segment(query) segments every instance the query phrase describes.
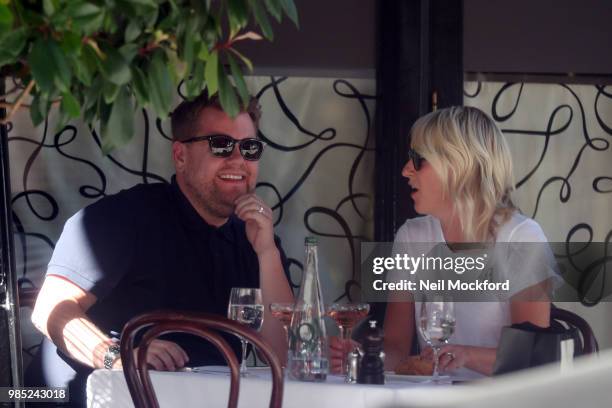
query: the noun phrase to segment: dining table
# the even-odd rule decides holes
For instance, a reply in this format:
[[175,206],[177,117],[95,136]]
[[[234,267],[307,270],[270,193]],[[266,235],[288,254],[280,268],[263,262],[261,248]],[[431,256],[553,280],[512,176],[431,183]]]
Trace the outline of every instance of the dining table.
[[[470,381],[453,377],[443,377],[443,384],[434,384],[425,377],[387,374],[384,385],[346,384],[343,377],[328,374],[326,382],[304,382],[284,379],[283,408],[296,408],[427,407],[516,408],[549,406],[557,408],[582,406],[600,408],[612,406],[612,350],[606,350],[599,355],[577,358],[569,369],[560,370],[558,364],[539,367],[497,377]],[[160,407],[226,407],[228,402],[230,378],[226,367],[208,366],[177,372],[150,371],[151,378]],[[90,408],[114,407],[119,408],[134,406],[122,371],[98,369],[87,378],[87,403]],[[271,376],[268,368],[250,367],[248,377],[241,377],[238,408],[253,408],[269,406],[271,391]]]

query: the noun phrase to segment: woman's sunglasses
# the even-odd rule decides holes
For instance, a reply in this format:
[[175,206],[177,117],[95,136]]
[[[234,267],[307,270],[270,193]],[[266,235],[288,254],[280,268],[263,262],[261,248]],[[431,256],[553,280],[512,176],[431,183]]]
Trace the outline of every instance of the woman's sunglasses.
[[423,162],[427,160],[424,158],[417,152],[411,148],[409,148],[408,153],[408,160],[411,160],[413,164],[414,170],[419,171],[422,167]]
[[213,155],[217,157],[230,157],[236,144],[238,145],[240,153],[245,160],[252,161],[256,161],[261,158],[265,145],[264,141],[254,138],[249,138],[237,140],[228,135],[216,134],[217,135],[197,136],[181,141],[183,143],[190,143],[207,140],[208,141],[210,150]]

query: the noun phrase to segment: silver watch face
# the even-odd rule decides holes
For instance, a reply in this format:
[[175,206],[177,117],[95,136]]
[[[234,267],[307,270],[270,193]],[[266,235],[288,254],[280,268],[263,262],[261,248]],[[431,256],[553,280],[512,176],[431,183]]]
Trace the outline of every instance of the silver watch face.
[[120,354],[120,349],[118,344],[111,344],[108,348],[104,356],[104,367],[107,369],[112,369],[113,364]]

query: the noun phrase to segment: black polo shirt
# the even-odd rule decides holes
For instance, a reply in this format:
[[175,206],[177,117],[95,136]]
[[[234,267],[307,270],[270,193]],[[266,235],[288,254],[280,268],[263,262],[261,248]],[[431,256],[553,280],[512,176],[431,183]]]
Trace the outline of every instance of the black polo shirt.
[[[88,318],[108,335],[120,332],[126,321],[139,314],[158,309],[210,312],[225,316],[231,287],[259,287],[259,272],[258,259],[246,237],[244,222],[233,216],[221,228],[212,227],[203,220],[182,193],[173,177],[171,184],[139,185],[103,199],[81,210],[67,221],[48,267],[47,274],[62,276],[95,295],[98,301],[87,311]],[[221,355],[204,340],[195,341],[189,336],[171,337],[185,349],[190,358],[189,365],[224,364]],[[68,363],[82,375],[87,375],[91,370],[63,356]],[[53,369],[53,364],[66,364],[58,358],[51,362],[47,355],[44,370]],[[277,237],[276,239],[286,271],[287,262]],[[237,339],[231,338],[235,351],[239,349]]]

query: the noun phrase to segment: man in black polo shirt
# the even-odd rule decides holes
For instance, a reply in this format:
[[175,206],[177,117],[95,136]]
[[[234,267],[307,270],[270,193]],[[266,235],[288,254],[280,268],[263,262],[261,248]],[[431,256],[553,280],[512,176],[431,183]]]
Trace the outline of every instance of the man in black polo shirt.
[[[71,400],[75,405],[84,403],[85,378],[94,368],[122,367],[113,338],[130,318],[147,311],[166,309],[210,312],[225,316],[231,287],[261,287],[264,303],[292,301],[292,294],[285,275],[286,260],[273,231],[272,211],[254,192],[263,143],[256,139],[259,110],[255,98],[246,110],[233,119],[223,112],[216,97],[209,98],[205,93],[192,102],[183,102],[172,114],[172,152],[176,173],[170,184],[139,185],[103,199],[81,210],[67,221],[54,252],[32,316],[33,324],[48,338],[29,371],[41,373],[44,378],[30,381],[55,386],[70,386]],[[212,346],[187,336],[174,336],[153,342],[147,357],[148,363],[158,370],[175,370],[188,365],[220,364],[224,361]],[[275,319],[264,319],[262,334],[284,360],[287,352],[282,329]]]

